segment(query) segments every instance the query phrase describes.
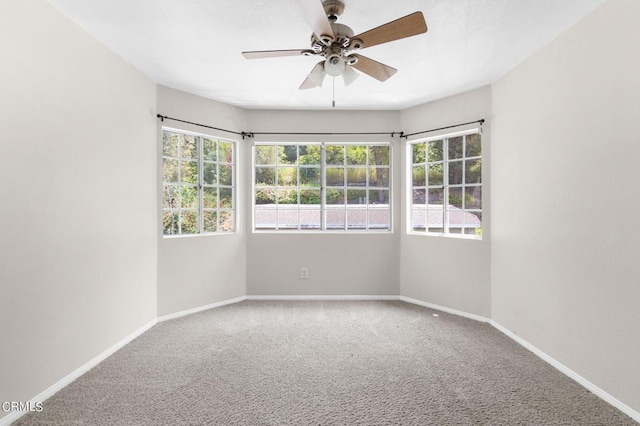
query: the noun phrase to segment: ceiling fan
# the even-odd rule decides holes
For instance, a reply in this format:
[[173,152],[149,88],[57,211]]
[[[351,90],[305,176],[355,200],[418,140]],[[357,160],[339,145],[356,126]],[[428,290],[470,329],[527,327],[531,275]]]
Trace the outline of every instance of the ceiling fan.
[[299,7],[305,20],[313,30],[310,49],[251,51],[241,52],[246,59],[255,59],[301,55],[323,57],[322,61],[318,62],[298,89],[307,89],[321,86],[326,75],[334,77],[342,75],[345,85],[351,84],[359,75],[354,68],[382,82],[394,75],[398,70],[354,52],[373,46],[420,34],[427,32],[427,26],[422,13],[419,11],[356,35],[350,27],[336,22],[338,18],[344,11],[344,3],[339,0],[294,0]]

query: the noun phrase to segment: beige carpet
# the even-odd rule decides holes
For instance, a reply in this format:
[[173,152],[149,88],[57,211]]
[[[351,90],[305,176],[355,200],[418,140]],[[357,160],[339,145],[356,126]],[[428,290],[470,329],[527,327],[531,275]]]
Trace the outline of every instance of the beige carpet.
[[43,412],[25,415],[16,424],[22,425],[389,425],[635,425],[635,422],[488,325],[401,302],[269,302],[247,301],[160,323],[45,402]]

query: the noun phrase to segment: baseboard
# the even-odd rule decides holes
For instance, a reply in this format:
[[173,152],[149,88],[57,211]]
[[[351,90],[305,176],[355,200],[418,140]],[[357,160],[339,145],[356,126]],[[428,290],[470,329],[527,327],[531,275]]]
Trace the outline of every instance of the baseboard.
[[528,342],[493,320],[489,323],[498,330],[516,342],[530,351],[553,367],[558,370],[584,387],[592,393],[622,412],[640,424],[640,413],[630,407],[617,399],[588,380]]
[[391,295],[314,295],[248,295],[245,299],[250,300],[277,301],[311,301],[316,300],[323,301],[380,301],[399,300],[399,296]]
[[479,315],[473,314],[458,310],[439,305],[434,304],[411,298],[403,296],[399,296],[399,300],[409,303],[429,308],[459,316],[467,318],[481,322],[489,323],[491,320],[488,318]]
[[231,304],[240,302],[246,299],[246,296],[243,296],[235,298],[226,300],[186,310],[170,314],[165,315],[158,317],[158,322],[161,322],[173,319],[207,310]]
[[[66,386],[103,361],[117,351],[151,328],[157,323],[156,318],[142,327],[125,337],[102,353],[95,357],[36,396],[29,401],[29,405],[32,406],[39,402],[43,402],[52,396]],[[27,413],[22,411],[8,413],[8,415],[0,419],[0,426],[8,426]]]

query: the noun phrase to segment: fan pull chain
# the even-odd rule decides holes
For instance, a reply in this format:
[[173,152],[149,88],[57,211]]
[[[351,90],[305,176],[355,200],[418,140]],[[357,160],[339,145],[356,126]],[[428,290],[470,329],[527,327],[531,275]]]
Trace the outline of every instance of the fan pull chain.
[[332,80],[332,107],[335,108],[335,77],[333,77]]

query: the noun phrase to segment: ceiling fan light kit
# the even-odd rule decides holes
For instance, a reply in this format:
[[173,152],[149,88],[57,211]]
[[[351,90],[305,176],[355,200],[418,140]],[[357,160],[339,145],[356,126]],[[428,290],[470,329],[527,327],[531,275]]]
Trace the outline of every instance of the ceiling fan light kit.
[[263,51],[246,51],[242,53],[245,58],[252,59],[302,55],[307,56],[318,56],[324,59],[315,66],[299,88],[308,89],[321,86],[326,75],[334,77],[342,76],[346,87],[354,82],[359,76],[355,69],[382,82],[386,80],[396,73],[396,69],[354,52],[373,46],[424,33],[428,30],[423,14],[419,11],[356,35],[352,29],[346,25],[335,22],[343,14],[345,6],[340,0],[294,0],[299,7],[303,17],[313,30],[310,49],[275,50]]

